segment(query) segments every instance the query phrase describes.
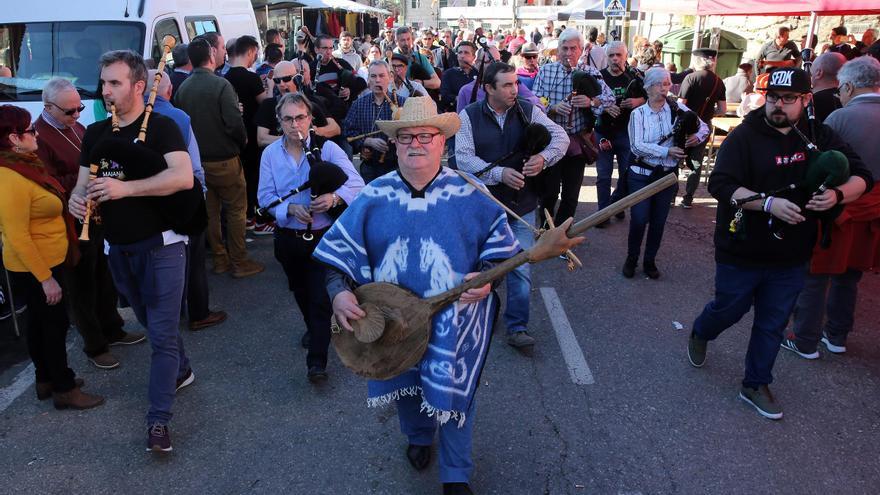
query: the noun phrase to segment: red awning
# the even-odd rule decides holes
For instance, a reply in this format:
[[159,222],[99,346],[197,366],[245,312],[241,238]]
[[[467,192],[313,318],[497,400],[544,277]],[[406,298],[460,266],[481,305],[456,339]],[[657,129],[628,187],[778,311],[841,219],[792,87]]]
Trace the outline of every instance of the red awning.
[[[820,15],[848,15],[880,13],[880,1],[876,0],[697,0],[697,14],[702,15],[740,15],[767,16],[798,15],[805,16],[815,12]],[[666,2],[676,4],[681,2]]]

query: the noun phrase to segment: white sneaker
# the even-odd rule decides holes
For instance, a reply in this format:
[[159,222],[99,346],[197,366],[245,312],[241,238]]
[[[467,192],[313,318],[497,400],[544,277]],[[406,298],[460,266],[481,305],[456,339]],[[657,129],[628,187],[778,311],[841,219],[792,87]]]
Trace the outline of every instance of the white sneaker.
[[825,344],[828,351],[835,354],[842,354],[846,352],[846,346],[840,346],[833,344],[828,338],[824,331],[821,340],[821,342]]
[[806,353],[801,351],[793,340],[786,338],[781,342],[781,347],[794,353],[805,359],[812,360],[818,359],[820,356],[818,349],[812,353]]

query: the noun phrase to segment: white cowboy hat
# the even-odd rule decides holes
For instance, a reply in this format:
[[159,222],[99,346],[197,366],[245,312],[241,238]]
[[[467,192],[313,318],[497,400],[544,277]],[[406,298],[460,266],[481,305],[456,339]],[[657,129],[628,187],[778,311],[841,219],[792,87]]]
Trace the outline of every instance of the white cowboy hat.
[[436,127],[447,139],[458,132],[461,123],[458,115],[453,112],[438,114],[435,102],[429,97],[409,97],[405,102],[401,110],[399,119],[395,120],[376,121],[377,128],[390,137],[395,137],[400,129],[416,127]]

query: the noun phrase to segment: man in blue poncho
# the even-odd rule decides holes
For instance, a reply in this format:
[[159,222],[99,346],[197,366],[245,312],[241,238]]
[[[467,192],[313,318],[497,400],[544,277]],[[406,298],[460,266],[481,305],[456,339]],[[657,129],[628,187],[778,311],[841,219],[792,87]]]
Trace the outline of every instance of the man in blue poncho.
[[[378,128],[395,141],[400,169],[371,181],[325,235],[312,256],[329,266],[328,289],[337,322],[346,330],[351,330],[350,321],[365,317],[353,291],[358,286],[373,282],[390,282],[401,286],[424,298],[442,293],[518,252],[520,248],[508,224],[505,212],[451,169],[440,166],[440,160],[447,139],[458,131],[461,123],[456,113],[437,114],[435,103],[428,97],[408,97],[398,120],[377,122]],[[471,493],[468,483],[473,469],[471,450],[475,392],[486,355],[498,304],[489,284],[465,292],[457,302],[434,315],[427,349],[418,365],[388,380],[369,380],[369,406],[396,402],[402,432],[408,437],[407,457],[417,471],[428,467],[433,439],[439,423],[439,464],[444,493]],[[578,239],[570,239],[570,246],[578,243]]]

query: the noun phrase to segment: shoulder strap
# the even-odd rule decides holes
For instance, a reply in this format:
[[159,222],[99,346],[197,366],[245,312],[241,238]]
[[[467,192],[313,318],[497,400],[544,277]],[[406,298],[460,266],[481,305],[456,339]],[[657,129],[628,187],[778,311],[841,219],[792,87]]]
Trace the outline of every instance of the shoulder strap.
[[714,77],[713,87],[707,98],[704,102],[698,115],[701,119],[702,118],[706,109],[706,106],[709,102],[715,95],[716,90],[717,90],[720,79],[714,72],[710,72]]

